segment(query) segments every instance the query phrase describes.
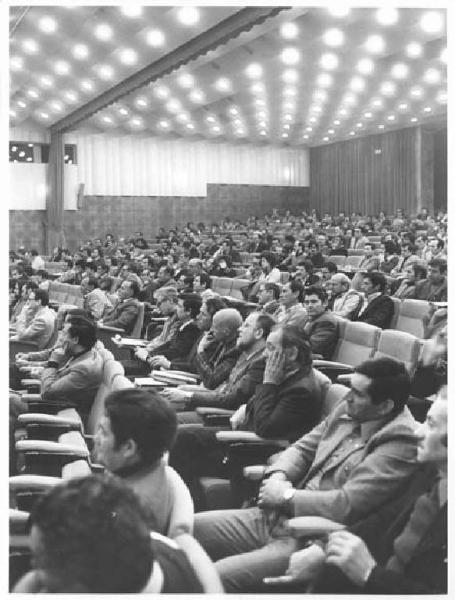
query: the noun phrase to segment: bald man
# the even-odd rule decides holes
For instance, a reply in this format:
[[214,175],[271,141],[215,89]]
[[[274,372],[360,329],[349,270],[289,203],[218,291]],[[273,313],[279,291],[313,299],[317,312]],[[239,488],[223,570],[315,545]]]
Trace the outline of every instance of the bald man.
[[214,389],[221,383],[227,379],[236,362],[237,358],[236,353],[232,352],[235,348],[239,328],[243,320],[241,314],[235,309],[231,308],[227,308],[219,311],[214,315],[211,328],[206,337],[201,340],[196,357],[196,365],[203,385],[208,389]]
[[330,287],[332,291],[332,295],[330,302],[332,313],[337,316],[345,318],[349,320],[356,317],[362,306],[364,300],[362,294],[351,288],[351,281],[348,276],[343,273],[337,273],[330,278]]

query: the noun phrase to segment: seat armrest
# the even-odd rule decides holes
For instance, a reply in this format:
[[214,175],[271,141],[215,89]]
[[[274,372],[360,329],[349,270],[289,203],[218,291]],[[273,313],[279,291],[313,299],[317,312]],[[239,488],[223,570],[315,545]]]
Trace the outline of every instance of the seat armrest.
[[15,509],[9,508],[9,516],[10,534],[27,534],[29,526],[29,519],[30,513],[26,511]]
[[352,372],[351,374],[341,374],[337,377],[336,382],[347,386],[349,387],[351,383],[352,376]]
[[62,417],[58,415],[53,415],[41,413],[25,413],[18,416],[18,421],[19,425],[27,426],[33,424],[39,425],[40,424],[58,427],[67,426],[76,429],[81,429],[82,424],[80,419]]
[[37,394],[35,395],[28,395],[34,397],[26,398],[22,397],[22,400],[28,402],[28,407],[30,412],[39,413],[56,414],[61,411],[65,407],[61,404],[56,402],[50,402],[41,400],[41,396]]
[[48,454],[56,455],[73,456],[77,458],[89,458],[89,452],[87,448],[76,445],[42,440],[21,440],[16,442],[16,451],[21,453]]
[[288,520],[286,524],[287,529],[289,529],[293,536],[300,537],[323,536],[334,531],[345,529],[345,525],[323,517],[315,516],[300,516]]
[[203,417],[209,415],[221,415],[230,417],[234,412],[233,410],[225,409],[214,407],[197,407],[196,412],[199,416]]
[[104,331],[112,332],[117,333],[125,333],[125,330],[121,328],[114,327],[102,324],[97,326],[99,330]]
[[9,477],[9,486],[11,491],[16,492],[38,489],[49,489],[54,487],[62,482],[61,478],[41,475],[18,475]]
[[262,479],[264,475],[266,469],[266,465],[250,465],[243,468],[243,474],[245,478],[251,481],[258,481]]
[[348,372],[354,372],[354,367],[350,365],[343,363],[332,361],[320,359],[314,359],[313,362],[313,367],[319,369],[335,369],[339,370],[342,369]]
[[80,477],[84,477],[90,475],[92,471],[89,465],[86,461],[82,460],[78,460],[65,464],[62,469],[62,479],[67,480]]
[[221,431],[216,433],[217,440],[223,443],[231,444],[238,443],[251,443],[269,445],[275,445],[281,447],[287,447],[289,444],[288,440],[280,440],[266,439],[259,436],[253,432],[238,430],[240,431]]

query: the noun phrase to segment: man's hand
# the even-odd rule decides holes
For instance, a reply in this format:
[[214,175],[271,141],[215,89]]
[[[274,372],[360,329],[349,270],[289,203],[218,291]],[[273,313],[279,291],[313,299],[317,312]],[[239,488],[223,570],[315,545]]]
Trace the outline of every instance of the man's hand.
[[160,394],[167,400],[170,402],[180,402],[188,400],[192,395],[192,393],[180,389],[172,388],[165,388]]
[[197,352],[197,353],[201,353],[204,352],[211,342],[212,343],[214,340],[213,333],[210,331],[203,335],[198,345]]
[[279,350],[273,350],[267,359],[263,379],[263,383],[280,384],[284,380],[285,374],[285,357],[283,352]]
[[141,362],[146,362],[148,357],[148,353],[146,349],[144,348],[137,348],[134,354],[137,359],[143,361]]
[[152,368],[156,369],[160,367],[164,368],[165,369],[169,369],[171,365],[171,363],[166,357],[159,355],[161,356],[155,356],[150,358],[149,364],[150,364]]
[[16,362],[19,362],[28,361],[28,354],[23,352],[20,352],[16,354],[15,358]]
[[65,350],[61,347],[57,348],[55,348],[52,352],[49,358],[49,361],[53,361],[58,363],[60,365],[63,361],[65,358]]
[[242,404],[237,410],[230,418],[230,422],[232,430],[242,429],[241,428],[245,420],[246,412],[246,404]]
[[292,483],[286,480],[285,481],[275,478],[269,478],[264,480],[261,486],[258,497],[258,506],[262,508],[274,508],[281,507],[283,503],[283,495],[286,490],[292,488]]
[[342,530],[330,534],[326,549],[327,557],[326,563],[336,565],[353,583],[359,586],[364,586],[371,572],[377,563],[370,553],[362,539],[347,531]]
[[325,563],[326,557],[325,551],[317,544],[313,544],[308,547],[296,552],[291,555],[288,568],[284,576],[272,578],[267,578],[266,584],[275,584],[297,582],[310,582],[315,580]]

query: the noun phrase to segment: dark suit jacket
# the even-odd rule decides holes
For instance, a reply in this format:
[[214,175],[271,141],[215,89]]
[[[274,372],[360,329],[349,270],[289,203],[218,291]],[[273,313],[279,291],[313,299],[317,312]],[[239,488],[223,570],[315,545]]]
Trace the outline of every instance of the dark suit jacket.
[[103,324],[107,326],[115,327],[124,329],[127,334],[131,334],[134,328],[139,312],[139,301],[135,298],[131,298],[119,304],[107,315],[103,321]]
[[283,438],[292,441],[311,429],[319,422],[322,406],[323,384],[316,378],[313,369],[307,375],[300,371],[296,372],[279,385],[268,383],[258,385],[254,394],[247,403],[245,424],[242,429],[253,431],[259,436],[267,438]]
[[312,321],[308,320],[304,327],[304,332],[309,336],[313,353],[322,355],[325,360],[330,360],[335,349],[338,339],[338,320],[328,310]]
[[361,315],[356,319],[359,321],[371,324],[384,329],[389,328],[393,317],[394,310],[394,306],[393,302],[389,296],[382,294],[371,301]]
[[199,329],[194,321],[190,321],[184,326],[182,330],[178,329],[175,335],[171,337],[171,339],[156,348],[151,352],[151,356],[156,355],[163,355],[169,360],[173,360],[178,358],[185,359],[191,350],[194,343],[199,337],[200,333]]

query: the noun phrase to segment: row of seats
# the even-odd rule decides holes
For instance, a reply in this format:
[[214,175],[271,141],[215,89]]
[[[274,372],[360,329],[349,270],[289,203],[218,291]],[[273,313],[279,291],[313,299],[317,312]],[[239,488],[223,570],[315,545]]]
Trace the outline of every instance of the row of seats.
[[[241,301],[243,298],[241,290],[251,284],[251,280],[247,279],[211,276],[211,288],[213,291],[221,296],[230,296]],[[282,271],[281,274],[281,279],[280,283],[283,285],[289,281],[290,273]]]
[[83,298],[80,286],[64,283],[54,281],[49,283],[49,298],[52,303],[72,305],[79,308],[83,308]]

